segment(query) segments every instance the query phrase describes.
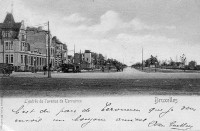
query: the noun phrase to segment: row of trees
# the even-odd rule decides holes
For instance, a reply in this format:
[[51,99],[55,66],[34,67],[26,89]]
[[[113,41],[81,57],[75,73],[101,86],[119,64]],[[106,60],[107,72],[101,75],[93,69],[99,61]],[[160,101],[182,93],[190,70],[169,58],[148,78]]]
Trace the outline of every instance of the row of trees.
[[102,54],[98,54],[93,52],[92,54],[93,62],[95,66],[100,66],[100,67],[104,66],[117,67],[125,67],[126,65],[122,63],[115,59],[111,59],[111,58],[106,59]]
[[[199,67],[197,66],[197,62],[193,60],[188,63],[188,66],[186,63],[187,59],[185,55],[186,54],[184,54],[180,56],[180,60],[179,62],[172,60],[172,58],[169,59],[171,60],[166,60],[160,61],[156,58],[158,57],[156,56],[151,55],[150,58],[147,59],[143,61],[143,67],[152,67],[150,66],[154,67],[167,68],[176,68],[191,69],[198,69]],[[131,66],[135,67],[142,67],[142,63],[138,62],[135,64]]]

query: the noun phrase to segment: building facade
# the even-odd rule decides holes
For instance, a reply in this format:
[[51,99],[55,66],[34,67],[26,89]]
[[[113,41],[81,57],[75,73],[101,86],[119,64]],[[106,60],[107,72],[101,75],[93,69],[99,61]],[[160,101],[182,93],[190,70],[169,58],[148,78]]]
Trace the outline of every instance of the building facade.
[[59,41],[55,35],[52,39],[52,42],[55,46],[55,66],[56,68],[60,67],[60,65],[64,63],[68,63],[68,52],[67,45]]
[[13,64],[15,70],[24,70],[27,60],[25,57],[30,48],[28,47],[30,47],[26,42],[26,35],[24,23],[23,21],[19,22],[15,22],[15,21],[12,14],[8,12],[3,23],[0,23],[0,43],[1,41],[0,48],[0,63],[6,63]]
[[92,52],[89,51],[91,50],[85,50],[85,52],[83,53],[75,53],[74,56],[74,64],[80,65],[82,69],[87,68],[94,68],[93,57],[92,56]]
[[[0,63],[6,63],[13,64],[15,72],[16,71],[31,71],[42,70],[43,66],[47,65],[48,59],[47,60],[48,52],[47,53],[48,46],[48,32],[40,29],[41,28],[31,28],[29,27],[25,28],[24,21],[19,22],[15,22],[12,13],[7,13],[7,14],[3,23],[0,23]],[[55,49],[54,45],[50,44],[51,59],[52,67],[54,67],[55,63]]]
[[35,28],[31,27],[27,27],[26,31],[27,37],[27,42],[30,46],[29,57],[31,62],[29,64],[32,68],[36,68],[38,70],[42,70],[43,68],[43,66],[48,65],[48,41],[50,41],[50,62],[52,66],[52,69],[56,68],[55,67],[55,46],[53,42],[52,44],[51,37],[51,33],[49,37],[51,38],[48,38],[48,31],[43,30],[41,27]]

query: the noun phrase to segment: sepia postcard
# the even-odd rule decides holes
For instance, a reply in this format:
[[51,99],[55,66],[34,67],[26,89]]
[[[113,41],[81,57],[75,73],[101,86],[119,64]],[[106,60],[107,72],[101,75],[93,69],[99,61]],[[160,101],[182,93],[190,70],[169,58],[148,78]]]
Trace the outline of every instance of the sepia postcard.
[[200,0],[56,0],[0,0],[0,131],[119,131],[200,131],[200,106],[199,102],[200,98]]

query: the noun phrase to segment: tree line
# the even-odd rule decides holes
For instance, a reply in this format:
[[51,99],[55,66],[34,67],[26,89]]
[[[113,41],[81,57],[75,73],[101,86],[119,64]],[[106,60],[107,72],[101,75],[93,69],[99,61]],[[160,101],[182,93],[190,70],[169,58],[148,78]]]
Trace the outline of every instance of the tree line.
[[155,56],[151,55],[150,58],[147,59],[142,62],[138,62],[132,65],[132,67],[137,67],[135,68],[142,67],[143,64],[143,67],[148,67],[161,68],[172,69],[176,69],[193,70],[200,70],[200,67],[195,60],[189,61],[191,62],[186,63],[187,61],[187,56],[186,58],[185,54],[182,54],[179,61],[175,61],[171,58],[168,60],[158,60],[157,56]]

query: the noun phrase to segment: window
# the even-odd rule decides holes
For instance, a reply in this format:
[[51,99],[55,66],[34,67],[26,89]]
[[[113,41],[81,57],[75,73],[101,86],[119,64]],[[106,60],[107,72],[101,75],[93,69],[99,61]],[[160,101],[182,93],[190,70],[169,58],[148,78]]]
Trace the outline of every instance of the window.
[[31,65],[33,65],[33,56],[31,56]]
[[37,65],[39,65],[39,58],[37,56]]
[[6,50],[8,50],[8,47],[9,43],[7,42],[5,42],[6,46]]
[[42,65],[42,59],[40,57],[40,65]]
[[27,60],[27,55],[24,56],[24,61],[25,65],[27,65],[28,59]]
[[10,50],[10,42],[8,42],[8,50]]
[[26,50],[25,49],[25,43],[23,43],[23,46],[22,51]]
[[11,54],[10,58],[10,62],[13,63],[13,54]]
[[31,62],[31,56],[29,56],[29,60],[28,64],[32,63]]
[[6,54],[6,63],[10,62],[9,61],[8,54]]
[[2,34],[4,38],[6,38],[11,37],[11,33],[8,31],[3,31]]
[[6,41],[5,44],[5,50],[13,50],[13,42],[9,41]]
[[25,35],[23,33],[22,35],[22,41],[26,40],[25,39]]
[[22,50],[22,42],[21,44],[21,52]]
[[25,51],[25,43],[23,41],[21,44],[21,51]]
[[23,63],[23,55],[21,55],[21,63]]
[[10,50],[13,50],[13,42],[11,42],[10,45]]

